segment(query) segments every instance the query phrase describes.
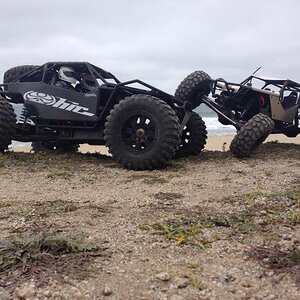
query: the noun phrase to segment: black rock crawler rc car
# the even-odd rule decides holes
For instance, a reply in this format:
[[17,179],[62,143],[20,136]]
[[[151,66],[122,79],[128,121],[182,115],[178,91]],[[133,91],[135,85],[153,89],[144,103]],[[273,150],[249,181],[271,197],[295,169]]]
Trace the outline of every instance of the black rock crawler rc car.
[[[159,168],[169,162],[173,156],[197,155],[205,146],[207,134],[205,125],[199,115],[192,111],[191,105],[187,100],[176,104],[173,96],[139,80],[121,82],[109,72],[86,62],[50,62],[40,66],[25,65],[12,68],[5,72],[3,82],[0,86],[0,151],[4,153],[13,140],[24,142],[32,142],[33,151],[64,152],[76,152],[80,143],[87,143],[93,145],[106,145],[115,160],[127,169],[141,170]],[[202,82],[197,84],[201,95],[209,95],[211,87],[211,78],[203,78]],[[22,104],[22,114],[17,118],[12,104]]]
[[[175,93],[175,102],[182,104],[186,101],[190,102],[193,108],[195,108],[203,103],[217,113],[219,122],[225,125],[232,125],[237,129],[237,133],[231,143],[230,148],[234,155],[240,158],[249,157],[268,136],[270,133],[282,133],[289,137],[296,137],[300,132],[299,120],[300,116],[300,101],[299,97],[300,89],[300,84],[294,81],[285,79],[273,79],[261,77],[255,75],[256,71],[250,76],[240,83],[234,83],[228,82],[223,79],[214,80],[211,91],[212,96],[211,98],[201,92],[204,90],[203,83],[205,79],[210,79],[209,75],[202,71],[195,71],[186,77],[179,85]],[[207,88],[210,83],[206,80]]]

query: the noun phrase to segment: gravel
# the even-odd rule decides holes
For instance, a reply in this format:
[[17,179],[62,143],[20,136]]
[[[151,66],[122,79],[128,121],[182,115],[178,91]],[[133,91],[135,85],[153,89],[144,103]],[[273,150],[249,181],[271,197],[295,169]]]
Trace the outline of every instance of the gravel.
[[284,249],[299,247],[300,223],[297,218],[300,214],[300,176],[299,145],[264,144],[251,159],[237,160],[229,152],[205,151],[197,157],[173,161],[170,166],[162,170],[135,172],[122,169],[108,157],[93,155],[48,155],[21,153],[0,155],[0,185],[1,193],[0,238],[5,241],[44,228],[55,228],[72,236],[76,235],[95,245],[105,240],[110,255],[106,257],[95,256],[87,269],[82,265],[82,274],[73,274],[66,266],[67,281],[53,275],[40,285],[38,281],[26,278],[10,288],[0,281],[0,298],[16,297],[20,299],[183,299],[300,299],[299,286],[292,272],[285,272],[270,268],[268,262],[254,259],[249,252],[252,247],[264,245],[272,246],[278,245]]

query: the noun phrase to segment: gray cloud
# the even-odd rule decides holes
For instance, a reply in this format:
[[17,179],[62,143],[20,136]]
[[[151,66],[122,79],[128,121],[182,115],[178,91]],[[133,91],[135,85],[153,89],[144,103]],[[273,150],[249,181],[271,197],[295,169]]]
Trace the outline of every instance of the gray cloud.
[[41,64],[51,60],[67,61],[71,60],[88,61],[112,72],[122,80],[139,78],[172,93],[181,80],[189,73],[197,69],[205,70],[213,77],[222,77],[227,79],[240,81],[260,65],[264,68],[259,73],[279,77],[287,77],[300,81],[298,53],[300,53],[300,45],[297,39],[300,32],[298,22],[300,2],[295,0],[283,1],[272,0],[264,1],[203,0],[127,1],[97,1],[21,0],[9,0],[1,4],[2,15],[0,21],[0,25],[4,32],[0,42],[0,74],[10,67],[23,64]]

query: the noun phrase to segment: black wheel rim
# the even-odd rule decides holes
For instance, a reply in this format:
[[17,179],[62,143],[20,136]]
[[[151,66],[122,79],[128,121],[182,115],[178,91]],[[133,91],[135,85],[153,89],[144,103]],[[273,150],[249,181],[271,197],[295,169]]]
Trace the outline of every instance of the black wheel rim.
[[190,142],[191,134],[191,133],[188,126],[185,126],[182,133],[182,139],[181,137],[182,142],[182,146],[186,145]]
[[154,142],[156,134],[155,126],[153,121],[147,115],[137,114],[139,115],[134,115],[128,118],[124,123],[122,127],[122,138],[125,143],[131,148],[138,151],[146,151],[151,148]]

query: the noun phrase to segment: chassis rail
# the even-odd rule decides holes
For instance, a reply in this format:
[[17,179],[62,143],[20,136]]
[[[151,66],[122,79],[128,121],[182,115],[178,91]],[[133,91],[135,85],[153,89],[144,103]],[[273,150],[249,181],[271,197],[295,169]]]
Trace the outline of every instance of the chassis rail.
[[219,115],[220,115],[230,122],[238,131],[241,127],[241,125],[230,118],[226,115],[220,110],[217,107],[214,101],[207,96],[203,96],[202,99],[203,103],[213,110],[214,111]]

